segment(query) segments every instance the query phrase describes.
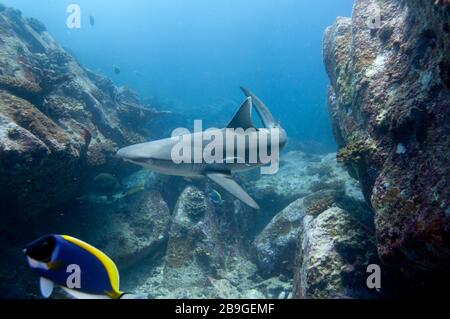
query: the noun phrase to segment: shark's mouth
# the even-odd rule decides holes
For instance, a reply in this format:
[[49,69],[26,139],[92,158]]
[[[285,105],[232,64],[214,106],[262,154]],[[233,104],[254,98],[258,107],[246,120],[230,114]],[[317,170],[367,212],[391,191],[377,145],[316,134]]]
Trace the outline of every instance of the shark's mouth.
[[127,159],[128,161],[138,164],[148,164],[152,163],[152,159],[147,158],[143,158],[142,157],[138,158],[131,158]]

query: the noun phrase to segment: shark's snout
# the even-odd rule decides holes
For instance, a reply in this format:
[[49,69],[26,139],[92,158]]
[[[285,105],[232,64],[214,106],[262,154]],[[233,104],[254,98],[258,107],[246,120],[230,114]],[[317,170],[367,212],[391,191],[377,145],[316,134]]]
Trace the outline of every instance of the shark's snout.
[[126,148],[122,148],[121,150],[120,148],[116,154],[116,158],[117,157],[121,159],[125,159],[129,156],[127,152]]
[[140,144],[127,147],[120,149],[116,154],[117,157],[125,161],[131,162],[138,165],[143,164],[151,164],[154,158],[154,154],[152,146],[151,148],[151,143],[147,143],[145,144]]
[[130,146],[120,149],[116,154],[116,156],[121,159],[129,161],[140,161],[147,158],[145,156],[139,152],[139,148],[135,146]]

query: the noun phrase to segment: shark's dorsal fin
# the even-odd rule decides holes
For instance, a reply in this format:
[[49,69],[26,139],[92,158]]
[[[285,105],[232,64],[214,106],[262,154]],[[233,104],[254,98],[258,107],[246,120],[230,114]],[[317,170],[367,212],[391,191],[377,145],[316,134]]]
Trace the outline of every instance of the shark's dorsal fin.
[[233,119],[227,127],[227,128],[232,129],[236,129],[241,128],[245,130],[249,128],[253,128],[254,126],[252,120],[252,101],[251,97],[248,97],[244,103],[242,105],[239,110],[236,114]]
[[249,90],[243,87],[241,87],[241,89],[246,96],[252,98],[252,100],[261,119],[266,128],[271,128],[278,127],[279,125],[274,119],[274,118],[268,107],[253,93]]
[[234,196],[243,202],[247,205],[255,209],[259,210],[260,208],[258,204],[250,197],[242,187],[238,185],[236,181],[232,178],[231,174],[220,172],[211,172],[206,174],[206,176],[219,185]]

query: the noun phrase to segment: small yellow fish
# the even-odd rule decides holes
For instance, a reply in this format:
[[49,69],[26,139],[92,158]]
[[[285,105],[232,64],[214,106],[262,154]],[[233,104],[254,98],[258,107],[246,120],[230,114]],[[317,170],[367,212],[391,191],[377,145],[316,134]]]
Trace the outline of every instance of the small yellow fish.
[[124,197],[126,197],[134,195],[139,193],[145,191],[145,187],[143,186],[135,186],[137,187],[133,187],[127,190],[123,193]]

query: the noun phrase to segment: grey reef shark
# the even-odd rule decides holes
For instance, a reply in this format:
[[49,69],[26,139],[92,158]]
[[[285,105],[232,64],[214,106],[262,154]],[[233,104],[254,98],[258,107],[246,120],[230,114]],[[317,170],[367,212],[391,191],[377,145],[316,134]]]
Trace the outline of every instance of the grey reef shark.
[[[122,148],[117,153],[117,157],[160,174],[193,178],[207,177],[247,205],[258,210],[259,206],[233,178],[233,174],[261,168],[262,173],[269,163],[272,169],[265,174],[274,174],[278,170],[279,160],[279,154],[288,141],[286,132],[274,118],[266,105],[255,95],[245,88],[241,88],[247,98],[244,102],[235,116],[227,127],[223,129],[195,130],[194,134],[186,130],[172,134],[172,137]],[[264,126],[264,128],[256,128],[252,121],[252,112],[253,104]],[[208,148],[211,152],[209,156],[204,156]],[[183,156],[184,160],[178,160],[177,155]]]

